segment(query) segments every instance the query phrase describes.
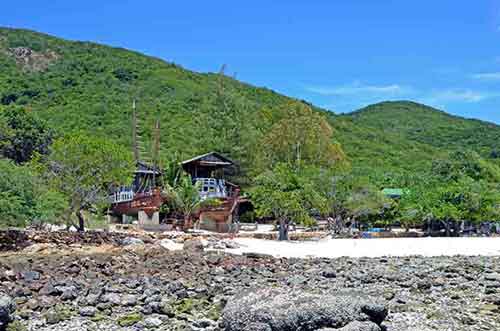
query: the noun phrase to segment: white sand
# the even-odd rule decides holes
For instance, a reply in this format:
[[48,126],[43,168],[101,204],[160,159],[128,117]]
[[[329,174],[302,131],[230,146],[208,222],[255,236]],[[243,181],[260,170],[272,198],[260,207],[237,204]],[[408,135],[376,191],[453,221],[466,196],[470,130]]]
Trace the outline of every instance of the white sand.
[[233,239],[242,246],[237,249],[227,249],[228,252],[239,254],[246,252],[252,252],[272,255],[278,257],[339,257],[343,256],[356,257],[406,256],[416,255],[429,256],[449,256],[458,255],[471,256],[475,255],[492,256],[500,256],[500,237],[494,238],[399,238],[377,239],[326,239],[315,242],[283,242],[267,240],[246,238],[239,238]]

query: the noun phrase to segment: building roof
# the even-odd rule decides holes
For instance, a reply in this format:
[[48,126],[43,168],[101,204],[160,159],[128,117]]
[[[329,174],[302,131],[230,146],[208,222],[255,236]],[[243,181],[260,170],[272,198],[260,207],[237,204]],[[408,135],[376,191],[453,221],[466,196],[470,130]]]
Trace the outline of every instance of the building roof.
[[403,196],[403,195],[408,192],[404,189],[398,188],[384,188],[382,191],[383,194],[390,197],[399,197]]
[[220,167],[230,166],[234,164],[234,162],[228,158],[216,152],[211,152],[201,155],[197,156],[191,159],[181,162],[183,167],[187,165],[195,163],[201,166],[205,166]]

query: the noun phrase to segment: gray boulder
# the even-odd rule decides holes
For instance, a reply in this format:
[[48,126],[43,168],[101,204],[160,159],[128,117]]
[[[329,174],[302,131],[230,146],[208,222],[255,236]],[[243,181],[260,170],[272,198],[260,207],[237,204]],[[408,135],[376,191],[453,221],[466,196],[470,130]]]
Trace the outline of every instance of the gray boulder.
[[83,307],[79,309],[79,314],[82,316],[87,317],[91,317],[95,316],[98,310],[94,307],[89,306],[87,307]]
[[61,294],[62,292],[61,290],[57,288],[50,282],[43,286],[39,292],[40,295],[44,295],[57,296]]
[[280,289],[264,289],[249,292],[230,299],[222,312],[222,323],[225,331],[266,331],[270,330],[277,331],[297,330],[310,331],[326,328],[340,329],[344,331],[378,331],[380,323],[387,317],[388,312],[385,306],[377,303],[371,298],[361,298],[345,295],[327,295],[311,294],[300,290]]
[[66,300],[64,301],[73,300],[78,297],[78,293],[75,287],[70,286],[63,289],[62,292],[61,297],[60,295],[61,300]]
[[100,302],[103,303],[109,303],[113,305],[120,305],[121,301],[121,298],[119,294],[115,293],[108,293],[100,297]]
[[381,329],[379,326],[374,323],[370,322],[364,322],[354,321],[343,327],[339,329],[325,328],[317,330],[320,331],[380,331]]
[[134,306],[136,305],[138,300],[136,296],[134,295],[126,294],[128,295],[124,295],[121,299],[121,304],[124,306]]
[[205,249],[204,248],[202,241],[198,239],[188,239],[190,240],[186,240],[183,245],[183,249],[190,252],[201,252]]
[[14,300],[9,296],[0,293],[0,330],[4,330],[6,327],[8,323],[12,321],[12,315],[14,312],[16,307],[15,304]]
[[337,274],[336,276],[336,271],[333,269],[325,269],[327,270],[323,270],[321,274],[322,274],[323,277],[331,279],[332,278],[336,278]]
[[94,306],[98,304],[99,300],[99,295],[95,294],[89,294],[84,298],[83,298],[81,303],[90,306]]
[[181,248],[181,245],[177,243],[170,239],[163,239],[158,242],[159,246],[165,249],[170,251],[172,250],[176,250]]
[[21,277],[25,280],[30,282],[35,281],[40,279],[40,273],[36,271],[26,271],[21,273]]
[[240,248],[240,245],[236,242],[233,240],[224,240],[223,243],[224,244],[226,248],[231,249],[235,249]]
[[131,245],[144,245],[144,241],[138,238],[132,237],[128,237],[122,240],[122,245],[126,246]]
[[379,325],[380,324],[384,321],[388,314],[388,310],[386,306],[373,302],[366,302],[361,305],[361,311],[368,316],[369,316],[370,321],[371,321]]
[[487,274],[484,276],[485,280],[489,281],[496,282],[500,283],[500,274],[498,273],[489,273],[491,274]]
[[163,324],[163,321],[158,317],[149,317],[144,320],[144,325],[146,328],[150,328],[155,329],[159,327]]

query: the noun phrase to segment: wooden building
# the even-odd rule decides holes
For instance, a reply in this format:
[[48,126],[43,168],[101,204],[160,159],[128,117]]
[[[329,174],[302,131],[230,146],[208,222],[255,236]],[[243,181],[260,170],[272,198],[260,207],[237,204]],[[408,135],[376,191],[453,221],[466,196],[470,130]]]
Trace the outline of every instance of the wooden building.
[[[236,232],[238,228],[238,219],[240,211],[248,211],[249,201],[240,195],[240,187],[226,180],[227,175],[235,172],[233,161],[216,152],[212,152],[192,158],[181,163],[182,169],[191,176],[194,185],[199,186],[199,194],[201,199],[215,199],[221,202],[214,206],[204,207],[193,216],[199,220],[200,228],[217,232]],[[112,193],[109,198],[111,206],[109,211],[110,223],[118,227],[125,227],[136,220],[139,227],[146,230],[154,230],[159,231],[176,228],[178,223],[169,215],[160,215],[161,208],[167,201],[167,197],[162,191],[160,183],[162,174],[158,169],[143,162],[137,162],[137,168],[134,173],[134,180],[132,186],[121,186],[113,188]]]
[[237,231],[238,219],[239,211],[242,204],[248,203],[248,200],[240,196],[240,187],[226,180],[226,173],[234,173],[234,162],[226,157],[216,152],[210,152],[182,162],[182,167],[191,177],[194,184],[198,185],[199,189],[199,193],[202,199],[218,199],[221,203],[215,207],[206,207],[201,209],[196,217],[198,217],[200,222],[200,228],[212,231],[223,232]]

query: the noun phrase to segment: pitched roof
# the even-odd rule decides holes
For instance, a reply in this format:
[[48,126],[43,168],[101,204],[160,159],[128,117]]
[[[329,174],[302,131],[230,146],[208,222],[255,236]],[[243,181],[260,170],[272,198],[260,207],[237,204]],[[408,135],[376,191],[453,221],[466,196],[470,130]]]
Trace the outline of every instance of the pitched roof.
[[229,166],[234,164],[234,162],[228,158],[216,152],[211,152],[201,155],[197,156],[191,159],[181,162],[183,166],[191,163],[198,162],[204,164],[202,165],[223,166]]

